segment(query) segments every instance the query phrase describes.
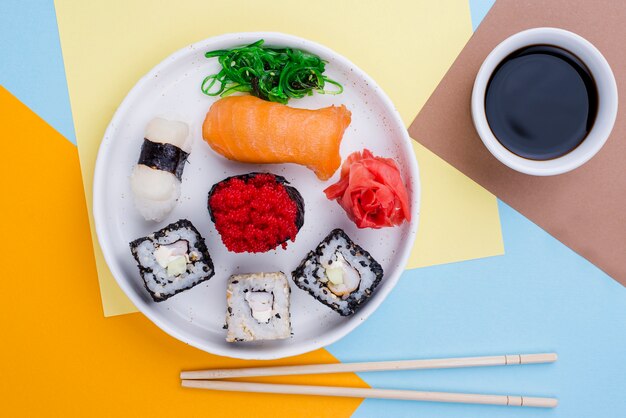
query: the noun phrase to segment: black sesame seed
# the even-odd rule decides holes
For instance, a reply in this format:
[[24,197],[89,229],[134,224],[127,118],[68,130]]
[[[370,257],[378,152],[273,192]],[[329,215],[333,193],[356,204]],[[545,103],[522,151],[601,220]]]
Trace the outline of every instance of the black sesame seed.
[[279,319],[281,319],[281,317],[279,313],[276,313],[275,317]]

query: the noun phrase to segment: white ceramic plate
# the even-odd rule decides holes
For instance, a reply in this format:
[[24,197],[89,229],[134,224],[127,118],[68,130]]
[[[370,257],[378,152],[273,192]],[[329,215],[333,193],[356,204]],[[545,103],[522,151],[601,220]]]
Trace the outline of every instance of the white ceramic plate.
[[[271,359],[301,354],[327,345],[344,336],[365,320],[380,304],[395,285],[406,264],[418,226],[420,185],[418,169],[407,132],[391,101],[370,77],[345,58],[325,47],[297,37],[276,33],[239,33],[210,38],[178,51],[156,66],[135,85],[117,110],[105,133],[97,159],[94,182],[94,213],[97,235],[109,268],[122,289],[140,311],[173,337],[211,353],[244,359]],[[328,60],[325,74],[341,83],[346,90],[340,95],[319,95],[289,101],[292,107],[315,108],[344,104],[352,111],[352,122],[346,131],[341,146],[342,159],[353,152],[368,147],[375,155],[393,158],[399,165],[411,198],[412,222],[393,228],[358,230],[336,202],[327,200],[322,190],[339,178],[339,169],[328,182],[319,181],[309,169],[291,164],[254,165],[231,162],[213,152],[201,137],[201,124],[210,106],[216,99],[201,93],[200,85],[205,76],[219,71],[217,60],[204,58],[205,51],[230,48],[254,42],[263,38],[269,46],[301,48]],[[293,337],[285,340],[248,343],[227,343],[225,339],[226,281],[234,273],[282,271],[289,275],[306,255],[334,228],[342,228],[353,240],[371,253],[384,269],[384,278],[367,304],[351,317],[342,317],[291,283],[291,312]],[[289,243],[286,250],[279,249],[262,254],[234,254],[226,250],[207,213],[207,195],[212,185],[225,177],[255,171],[268,171],[285,177],[302,193],[305,203],[305,222],[295,241]],[[193,147],[184,172],[181,197],[175,209],[162,223],[146,222],[134,207],[129,182],[130,173],[137,160],[143,140],[145,126],[155,115],[178,119],[189,123],[194,140]],[[210,280],[160,303],[153,302],[144,287],[128,244],[132,240],[149,234],[181,218],[189,219],[204,237],[215,266],[215,275]]]

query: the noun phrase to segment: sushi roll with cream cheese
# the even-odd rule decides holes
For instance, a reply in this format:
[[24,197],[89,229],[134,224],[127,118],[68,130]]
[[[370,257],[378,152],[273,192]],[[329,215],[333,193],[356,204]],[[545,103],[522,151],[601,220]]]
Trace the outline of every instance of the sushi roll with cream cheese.
[[344,317],[356,312],[360,307],[372,294],[383,277],[383,270],[380,264],[365,250],[356,244],[340,229],[335,229],[321,242],[315,250],[311,251],[292,274],[294,282],[298,287],[306,291],[320,302],[328,306]]
[[157,117],[148,123],[146,128],[144,141],[141,150],[137,165],[134,168],[130,178],[131,186],[134,195],[136,208],[146,220],[161,221],[174,207],[180,195],[183,169],[191,150],[191,142],[188,125],[183,122],[172,121]]
[[226,340],[230,342],[284,339],[290,337],[291,331],[289,305],[290,290],[287,278],[283,272],[258,273],[234,275],[229,278],[227,290],[227,314],[226,319],[227,335]]
[[148,292],[156,302],[161,302],[178,293],[191,288],[198,284],[211,278],[214,274],[214,267],[203,238],[191,222],[185,219],[181,219],[150,235],[130,242],[131,252],[137,262],[140,273]]

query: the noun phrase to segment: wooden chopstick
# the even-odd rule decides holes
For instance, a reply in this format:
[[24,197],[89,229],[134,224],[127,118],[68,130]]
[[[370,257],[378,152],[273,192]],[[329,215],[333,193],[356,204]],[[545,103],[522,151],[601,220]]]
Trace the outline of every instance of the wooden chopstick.
[[211,380],[182,380],[182,387],[214,390],[265,393],[311,395],[342,397],[373,398],[420,401],[495,405],[533,407],[553,408],[557,406],[558,400],[554,398],[501,395],[490,395],[435,392],[425,392],[406,390],[320,386],[273,384]]
[[185,380],[198,379],[218,379],[248,377],[317,374],[403,370],[457,368],[470,367],[520,365],[525,364],[550,363],[557,360],[556,353],[542,353],[540,354],[521,354],[475,357],[389,361],[352,363],[321,364],[288,366],[224,369],[185,371],[181,372],[180,377]]

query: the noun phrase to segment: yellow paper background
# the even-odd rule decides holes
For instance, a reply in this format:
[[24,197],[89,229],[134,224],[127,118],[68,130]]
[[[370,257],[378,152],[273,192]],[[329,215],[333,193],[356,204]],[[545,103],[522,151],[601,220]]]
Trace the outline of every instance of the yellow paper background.
[[[88,1],[56,0],[55,4],[76,133],[105,317],[130,312],[135,309],[118,287],[106,266],[95,236],[91,211],[93,173],[98,146],[108,123],[118,105],[139,78],[172,52],[201,39],[228,32],[251,31],[279,31],[307,38],[328,46],[348,58],[371,75],[389,95],[408,126],[471,35],[471,19],[467,0],[397,2],[376,0],[360,1],[319,0],[311,4],[282,0],[267,2],[244,0],[236,2],[215,2],[204,0],[184,0],[173,2],[109,0]],[[420,167],[423,193],[418,237],[408,268],[502,254],[503,247],[496,198],[417,143],[415,149]]]

